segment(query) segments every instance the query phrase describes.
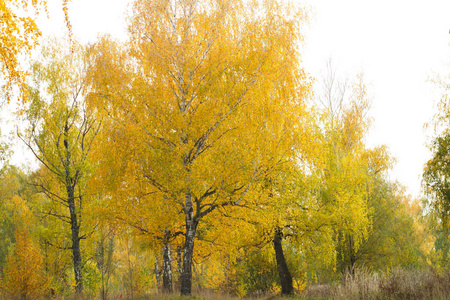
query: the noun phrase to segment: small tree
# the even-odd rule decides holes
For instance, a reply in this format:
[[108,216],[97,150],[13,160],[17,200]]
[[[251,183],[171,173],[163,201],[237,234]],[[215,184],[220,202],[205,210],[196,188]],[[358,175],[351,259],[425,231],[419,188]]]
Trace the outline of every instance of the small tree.
[[34,299],[47,293],[49,288],[49,279],[46,274],[44,268],[43,259],[39,248],[32,240],[27,229],[25,228],[21,228],[15,232],[16,243],[13,249],[7,258],[5,271],[4,274],[4,287],[8,294],[23,299]]
[[450,87],[448,77],[440,78],[436,78],[437,87],[441,89],[441,97],[437,104],[437,112],[433,118],[429,125],[434,129],[434,136],[430,145],[432,156],[424,166],[423,177],[423,184],[425,193],[427,196],[427,203],[429,215],[436,220],[439,228],[435,230],[436,236],[435,249],[441,252],[441,262],[443,267],[448,267],[450,246],[450,163],[449,159],[450,147]]
[[434,215],[439,221],[440,227],[437,231],[436,250],[440,250],[442,254],[442,264],[447,267],[448,261],[448,256],[450,249],[450,180],[450,163],[448,159],[450,151],[450,134],[447,130],[441,135],[436,137],[433,142],[432,148],[433,157],[426,163],[423,175],[425,190],[428,196],[428,206],[431,208]]
[[3,287],[10,295],[24,299],[32,299],[44,295],[48,290],[50,281],[45,272],[44,268],[43,259],[39,248],[32,239],[29,233],[29,229],[33,223],[33,216],[26,203],[18,196],[14,196],[9,203],[9,209],[13,215],[14,222],[21,225],[16,228],[15,233],[15,244],[6,259],[6,265],[4,273]]
[[35,62],[32,67],[33,83],[29,88],[29,94],[30,102],[24,113],[25,120],[29,125],[25,133],[18,135],[32,152],[41,164],[41,168],[36,174],[34,185],[50,199],[50,204],[41,212],[62,222],[70,236],[70,246],[53,245],[62,249],[71,250],[72,254],[76,293],[81,294],[83,290],[82,255],[80,243],[96,224],[86,221],[86,207],[90,204],[87,192],[87,184],[92,167],[91,150],[95,139],[100,129],[101,123],[85,104],[85,98],[88,93],[88,86],[85,80],[87,69],[87,63],[85,53],[81,47],[71,47],[59,44],[54,41],[52,46],[44,48],[40,60]]

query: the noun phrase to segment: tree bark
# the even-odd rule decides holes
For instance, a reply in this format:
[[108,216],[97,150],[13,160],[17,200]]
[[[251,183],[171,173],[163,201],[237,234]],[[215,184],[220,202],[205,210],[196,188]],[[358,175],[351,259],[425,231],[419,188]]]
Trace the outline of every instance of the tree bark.
[[75,291],[78,296],[82,294],[83,290],[82,277],[82,263],[80,247],[79,226],[76,209],[75,202],[75,181],[72,177],[70,171],[70,167],[71,155],[69,147],[68,137],[68,133],[69,129],[66,122],[64,129],[64,137],[65,159],[64,163],[65,177],[65,181],[67,196],[67,202],[69,209],[70,215],[70,219],[72,238],[72,249],[74,270],[75,282]]
[[276,256],[277,266],[282,288],[282,294],[293,294],[293,284],[292,277],[289,271],[285,258],[282,246],[282,232],[280,228],[276,228],[274,236],[273,243]]
[[194,219],[193,206],[192,196],[190,191],[186,191],[186,209],[185,213],[186,223],[186,230],[184,250],[183,257],[183,262],[181,278],[181,295],[191,295],[192,279],[192,273],[193,253],[195,237],[198,221]]
[[448,263],[448,259],[449,245],[449,235],[448,218],[447,213],[443,212],[441,217],[442,223],[442,231],[443,237],[442,246],[442,265],[446,267]]
[[158,289],[160,287],[161,283],[161,272],[159,271],[158,260],[158,255],[155,255],[155,265],[154,263],[155,271],[155,275]]
[[354,249],[353,236],[349,234],[348,238],[349,242],[349,260],[348,271],[352,278],[355,278],[355,272],[356,258]]
[[183,247],[182,246],[178,246],[176,251],[177,255],[176,262],[177,260],[177,276],[176,285],[176,289],[180,289],[181,287],[181,283],[182,265],[182,261],[183,257],[182,252]]
[[171,293],[172,291],[172,275],[171,258],[171,254],[170,247],[166,244],[163,248],[163,291],[167,293]]
[[82,279],[82,271],[81,269],[82,263],[80,247],[79,228],[76,211],[75,207],[74,194],[73,188],[68,188],[68,202],[70,214],[71,229],[72,235],[72,248],[73,260],[75,279],[75,290],[77,294],[81,294],[83,290]]

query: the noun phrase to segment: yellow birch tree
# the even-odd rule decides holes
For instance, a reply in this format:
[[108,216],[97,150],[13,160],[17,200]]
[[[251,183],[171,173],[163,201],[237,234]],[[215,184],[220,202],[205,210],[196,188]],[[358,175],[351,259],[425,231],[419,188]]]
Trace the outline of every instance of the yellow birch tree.
[[[298,136],[301,129],[298,121],[305,109],[305,102],[309,99],[310,85],[300,63],[299,41],[301,37],[300,26],[305,18],[303,11],[292,4],[279,1],[224,1],[220,0],[206,1],[187,0],[177,1],[151,1],[141,0],[134,3],[129,26],[129,41],[122,46],[105,39],[98,43],[93,58],[96,62],[96,75],[92,80],[97,87],[96,96],[91,102],[108,113],[117,129],[108,144],[123,150],[122,142],[127,145],[126,153],[132,154],[120,161],[134,172],[123,179],[141,183],[144,188],[140,198],[129,196],[112,201],[131,207],[135,203],[152,203],[171,212],[171,223],[182,229],[184,240],[181,292],[185,296],[191,293],[194,246],[199,227],[204,219],[234,206],[250,207],[258,205],[256,183],[285,163],[294,145],[299,142]],[[149,216],[154,220],[160,217],[149,210],[144,210],[136,217]],[[121,180],[122,185],[128,185],[129,181]],[[119,134],[127,143],[118,139]]]

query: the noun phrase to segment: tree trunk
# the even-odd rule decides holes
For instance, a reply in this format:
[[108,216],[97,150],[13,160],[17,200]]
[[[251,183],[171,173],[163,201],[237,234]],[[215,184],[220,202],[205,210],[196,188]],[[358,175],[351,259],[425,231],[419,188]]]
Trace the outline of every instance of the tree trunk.
[[348,238],[349,242],[349,262],[348,271],[349,273],[354,280],[355,277],[355,272],[356,258],[354,249],[353,236],[351,235],[350,234]]
[[176,251],[177,255],[176,262],[177,260],[177,276],[176,285],[176,289],[178,289],[181,287],[181,283],[182,265],[182,246],[178,246]]
[[[101,283],[100,298],[103,300],[107,300],[109,295],[109,285],[111,273],[112,258],[114,251],[114,236],[105,237],[107,236],[102,236],[98,244],[98,248],[96,256],[97,258],[97,266],[100,271],[101,275]],[[105,246],[105,240],[108,239],[108,247]]]
[[442,241],[442,247],[441,245],[442,253],[442,265],[446,268],[447,268],[448,262],[448,255],[450,242],[449,241],[449,235],[448,218],[447,213],[442,213],[442,218],[441,216],[442,222],[442,236],[443,234]]
[[274,236],[273,243],[276,256],[277,266],[282,288],[282,294],[293,294],[293,284],[292,277],[287,266],[282,246],[282,233],[280,228],[276,228]]
[[79,296],[81,295],[83,290],[82,279],[82,270],[81,272],[82,263],[80,247],[79,228],[75,203],[75,186],[76,182],[71,175],[70,170],[71,155],[69,146],[68,137],[69,128],[66,122],[64,129],[64,137],[65,159],[64,163],[65,177],[65,181],[67,196],[67,202],[70,214],[70,219],[72,238],[72,249],[74,269],[75,281],[75,287],[76,295]]
[[70,189],[68,202],[69,206],[71,226],[72,238],[72,248],[73,260],[75,279],[75,290],[78,295],[82,294],[83,289],[82,280],[82,270],[81,272],[82,263],[80,247],[79,226],[77,220],[77,216],[75,208],[75,203],[73,193],[73,189]]
[[192,279],[192,273],[193,253],[195,237],[196,230],[198,221],[194,220],[193,205],[192,196],[190,191],[187,191],[186,194],[186,230],[184,250],[183,257],[183,262],[181,278],[181,295],[191,295]]
[[102,300],[106,300],[107,299],[107,295],[105,286],[105,271],[104,273],[105,267],[105,247],[104,242],[105,244],[105,238],[102,236],[100,240],[97,244],[97,248],[95,254],[97,263],[97,267],[100,272],[101,276],[101,282],[100,297]]
[[171,254],[170,247],[166,244],[163,248],[163,291],[167,293],[171,293],[172,291],[172,275],[171,258]]
[[157,285],[158,289],[159,288],[161,284],[161,272],[159,270],[158,259],[158,255],[155,255],[155,273]]

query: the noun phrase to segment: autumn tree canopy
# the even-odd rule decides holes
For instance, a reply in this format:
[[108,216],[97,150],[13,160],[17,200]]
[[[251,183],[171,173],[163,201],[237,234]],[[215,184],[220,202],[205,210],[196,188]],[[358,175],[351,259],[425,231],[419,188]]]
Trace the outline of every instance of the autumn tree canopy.
[[[133,182],[141,182],[139,206],[159,201],[159,206],[168,206],[176,215],[185,237],[181,294],[191,294],[192,261],[197,230],[203,219],[232,206],[257,206],[255,183],[284,163],[292,150],[302,142],[301,120],[311,87],[300,64],[298,42],[301,38],[299,26],[304,17],[303,12],[291,5],[275,1],[187,1],[135,1],[130,19],[128,42],[120,47],[105,39],[96,47],[97,76],[94,80],[97,87],[96,107],[109,113],[113,126],[109,139],[119,152],[126,145],[126,151],[132,155],[120,164],[127,164],[126,172],[131,172]],[[137,202],[135,197],[128,196],[120,202]],[[142,211],[138,218],[153,214],[147,209]]]

